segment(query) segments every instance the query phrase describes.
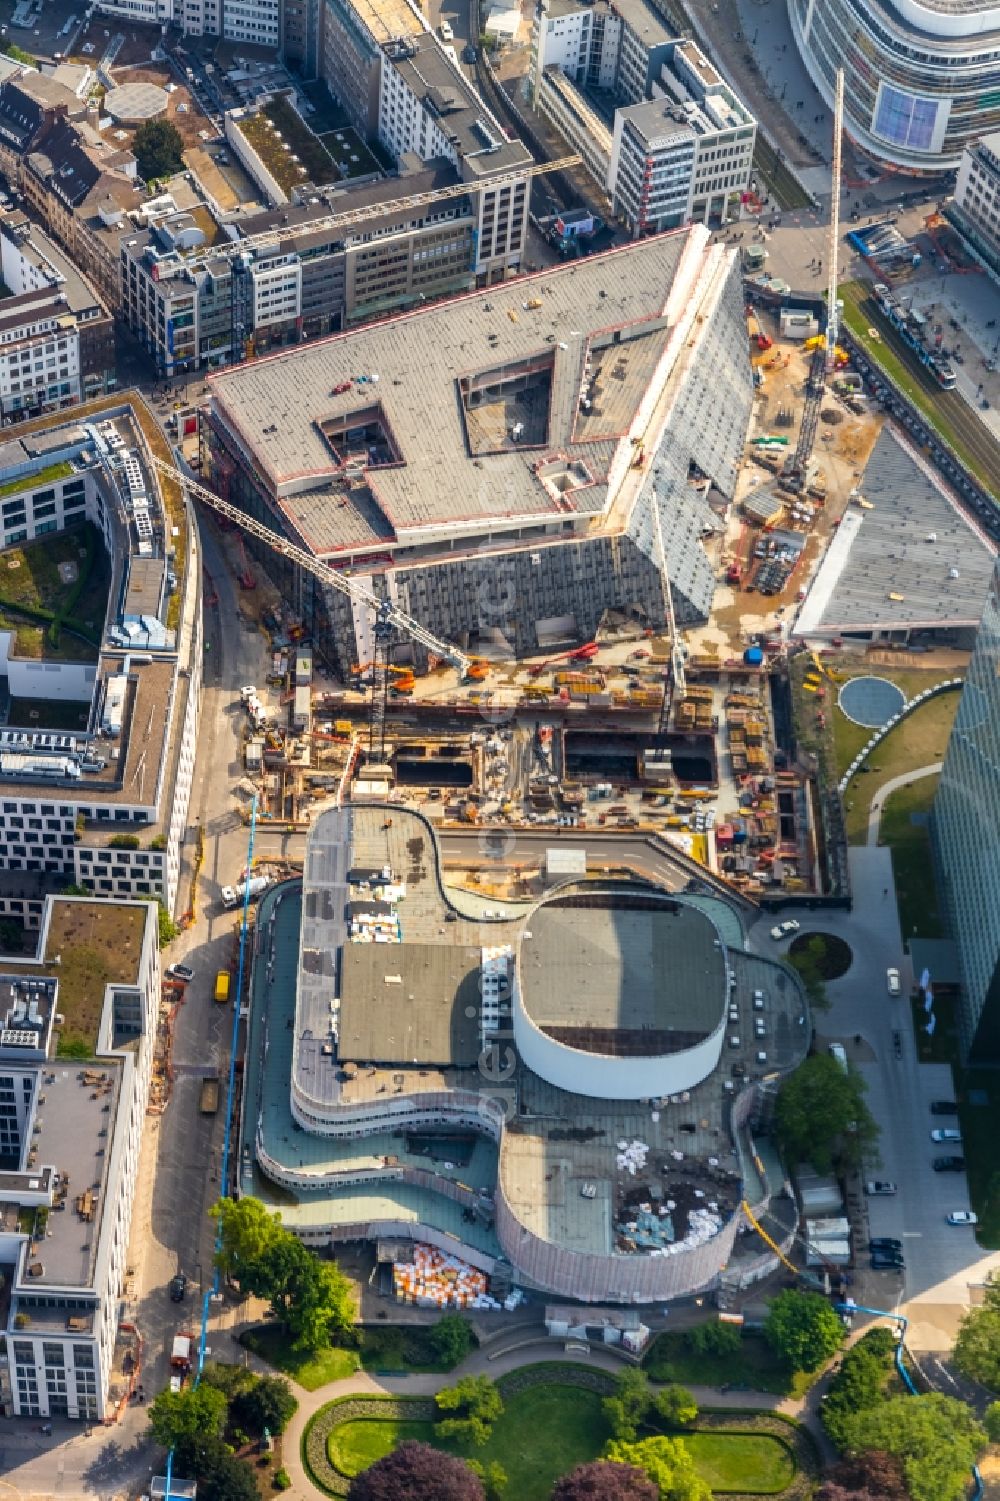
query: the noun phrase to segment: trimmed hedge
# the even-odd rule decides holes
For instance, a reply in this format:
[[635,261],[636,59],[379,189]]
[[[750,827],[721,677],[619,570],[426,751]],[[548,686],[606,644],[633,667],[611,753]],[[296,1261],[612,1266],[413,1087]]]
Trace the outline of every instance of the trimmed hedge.
[[[301,1449],[304,1467],[315,1486],[332,1497],[346,1497],[352,1481],[338,1472],[329,1459],[328,1440],[336,1426],[356,1419],[373,1418],[433,1422],[438,1414],[434,1398],[398,1396],[349,1396],[333,1400],[318,1410],[308,1422],[303,1434]],[[735,1434],[760,1433],[775,1437],[788,1452],[796,1468],[795,1478],[781,1494],[781,1501],[808,1501],[820,1476],[823,1463],[813,1436],[796,1420],[781,1413],[743,1408],[701,1409],[695,1428]],[[498,1378],[496,1385],[505,1399],[539,1384],[562,1384],[608,1395],[616,1388],[613,1374],[580,1365],[549,1361],[521,1367]],[[727,1492],[727,1501],[761,1501],[756,1495]]]

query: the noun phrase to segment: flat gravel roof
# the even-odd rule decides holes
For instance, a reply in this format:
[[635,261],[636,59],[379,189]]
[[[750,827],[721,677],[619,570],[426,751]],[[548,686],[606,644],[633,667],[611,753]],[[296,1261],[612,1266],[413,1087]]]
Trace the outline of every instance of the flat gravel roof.
[[[256,464],[271,492],[302,514],[300,524],[314,548],[332,550],[358,540],[356,526],[339,538],[346,511],[335,442],[322,430],[341,431],[377,418],[399,461],[368,464],[364,473],[372,511],[360,530],[380,533],[379,515],[398,537],[444,523],[507,521],[521,516],[558,518],[602,509],[614,453],[654,380],[666,382],[691,356],[685,345],[661,368],[671,335],[664,313],[682,256],[690,248],[685,284],[695,300],[708,280],[698,278],[716,252],[691,230],[651,238],[297,348],[210,377],[217,417]],[[502,419],[502,401],[484,378],[492,371],[505,381],[530,368],[545,380],[544,433],[534,447],[518,446]],[[462,382],[484,380],[482,395],[499,406],[495,446],[472,446]],[[545,483],[535,469],[543,459],[553,469],[579,466],[570,483]],[[587,361],[595,381],[591,410],[582,411],[580,396]],[[305,490],[327,492],[305,515]],[[472,407],[478,434],[485,406]]]

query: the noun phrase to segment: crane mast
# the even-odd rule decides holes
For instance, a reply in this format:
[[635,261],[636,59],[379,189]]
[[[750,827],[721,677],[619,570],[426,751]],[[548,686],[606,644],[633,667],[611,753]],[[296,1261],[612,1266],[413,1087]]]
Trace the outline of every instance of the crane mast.
[[665,609],[670,632],[671,650],[672,691],[683,697],[686,692],[686,677],[683,648],[678,637],[675,614],[662,528],[662,521],[658,500],[654,492],[650,499],[655,531],[659,565],[665,602]]
[[[384,629],[398,630],[430,652],[446,660],[464,676],[471,665],[470,658],[453,645],[438,638],[391,601],[381,599],[372,591],[350,576],[339,572],[296,545],[288,541],[164,460],[147,453],[146,462],[169,478],[181,484],[188,493],[278,554],[350,599],[352,603],[373,612],[376,621]],[[374,691],[377,697],[378,687],[376,683]]]
[[807,393],[796,448],[784,471],[784,479],[791,489],[800,490],[806,487],[808,465],[813,449],[827,378],[835,367],[839,322],[839,308],[837,297],[840,221],[844,87],[844,71],[840,68],[837,73],[833,141],[831,218],[828,251],[827,323],[825,341],[814,351],[807,380]]
[[839,308],[837,295],[840,225],[840,210],[842,187],[842,145],[845,71],[841,68],[837,70],[833,135],[831,220],[829,246],[825,374],[829,375],[834,368],[839,326]]

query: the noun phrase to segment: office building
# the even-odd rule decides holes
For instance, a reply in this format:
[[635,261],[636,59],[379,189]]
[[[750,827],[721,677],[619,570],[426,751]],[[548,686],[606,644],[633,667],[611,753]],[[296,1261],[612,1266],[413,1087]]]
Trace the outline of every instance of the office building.
[[754,117],[695,43],[672,36],[662,20],[643,0],[601,0],[593,7],[555,0],[535,18],[533,70],[534,103],[579,155],[634,236],[676,227],[691,221],[738,218],[741,200],[749,191],[756,131]]
[[971,0],[961,4],[943,0],[877,0],[863,7],[849,0],[787,0],[792,30],[805,66],[828,106],[833,107],[837,69],[845,72],[845,129],[850,139],[879,164],[916,175],[933,175],[958,168],[964,148],[1000,127],[1000,14],[993,0]]
[[576,0],[544,0],[533,21],[530,66],[536,107],[540,107],[539,95],[545,70],[556,67],[580,89],[611,95],[617,104],[632,104],[647,97],[663,62],[667,59],[676,34],[649,0],[598,0],[592,5],[585,5]]
[[749,191],[757,122],[693,42],[681,41],[673,43],[669,59],[662,64],[653,99],[616,110],[608,184],[608,190],[616,213],[625,219],[634,234],[656,232],[696,220],[739,218],[741,199]]
[[219,36],[224,40],[278,48],[281,36],[280,0],[101,0],[96,8],[104,15],[147,25],[176,26],[185,34]]
[[[396,161],[411,153],[424,162],[449,161],[462,181],[474,189],[477,218],[474,270],[479,285],[498,281],[519,268],[527,232],[528,180],[516,180],[517,169],[531,165],[530,154],[519,140],[511,139],[459,67],[450,59],[411,0],[326,0],[323,16],[324,38],[323,77],[362,137],[376,137]],[[514,174],[515,181],[492,187],[491,179]]]
[[[47,898],[34,958],[0,959],[0,1324],[5,1336],[5,1355],[0,1367],[0,1402],[6,1417],[75,1419],[92,1423],[112,1419],[127,1398],[132,1341],[119,1342],[140,1146],[149,1091],[160,998],[160,965],[155,904]],[[87,1063],[69,1063],[58,1047],[70,1043],[87,1049]]]
[[[472,289],[484,254],[476,234],[484,213],[476,193],[411,208],[389,208],[399,198],[457,184],[455,169],[445,160],[426,165],[411,159],[399,177],[309,195],[308,202],[250,217],[240,223],[244,236],[274,235],[262,249],[213,254],[205,248],[204,219],[171,207],[148,215],[149,226],[120,238],[120,305],[123,316],[167,376],[182,368],[209,368],[323,335],[364,320]],[[387,210],[351,227],[313,229],[311,225],[336,212],[384,204]]]
[[953,200],[947,211],[950,218],[977,256],[995,278],[1000,279],[1000,130],[964,148],[959,167]]
[[[732,498],[753,399],[738,258],[699,226],[537,273],[511,287],[493,287],[211,376],[205,472],[229,499],[323,559],[367,578],[438,636],[476,648],[493,642],[507,656],[538,652],[546,638],[592,640],[605,610],[618,609],[658,629],[666,619],[665,567],[681,624],[707,619],[716,579],[701,539],[713,526],[709,487]],[[366,612],[274,560],[284,595],[305,618],[321,652],[342,669],[371,658]],[[510,601],[485,608],[484,589]]]
[[967,1062],[996,1064],[1000,1059],[1000,566],[994,572],[948,746],[935,799],[932,822],[935,855],[952,935],[957,948],[962,980],[958,1017],[962,1053]]

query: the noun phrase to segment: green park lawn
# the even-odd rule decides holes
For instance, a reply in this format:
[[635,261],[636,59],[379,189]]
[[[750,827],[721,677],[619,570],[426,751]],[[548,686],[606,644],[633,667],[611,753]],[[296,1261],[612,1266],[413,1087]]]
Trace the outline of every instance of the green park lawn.
[[[554,1481],[577,1465],[599,1457],[608,1433],[598,1394],[578,1388],[555,1384],[532,1387],[510,1398],[487,1443],[470,1452],[480,1462],[498,1461],[509,1475],[508,1494],[520,1501],[546,1501]],[[682,1436],[700,1473],[716,1493],[777,1495],[793,1480],[797,1468],[789,1450],[779,1439],[768,1434],[704,1431]],[[409,1438],[432,1443],[447,1451],[469,1458],[470,1451],[436,1439],[433,1423],[379,1418],[356,1418],[334,1428],[328,1440],[328,1457],[335,1468],[351,1479]]]
[[431,1425],[425,1422],[374,1418],[359,1418],[335,1427],[328,1440],[328,1452],[330,1461],[337,1470],[348,1478],[354,1477],[391,1452],[401,1443],[407,1440],[429,1442]]
[[775,1495],[786,1489],[794,1477],[796,1466],[790,1451],[778,1438],[771,1435],[709,1430],[684,1435],[683,1441],[692,1456],[699,1473],[717,1495],[736,1492],[758,1495]]
[[900,789],[889,796],[883,807],[879,840],[890,847],[902,935],[906,943],[914,936],[935,939],[943,936],[932,862],[930,834],[926,819],[931,813],[939,776],[929,776]]
[[247,1331],[242,1337],[242,1344],[310,1392],[331,1382],[348,1377],[358,1369],[359,1359],[355,1351],[332,1346],[311,1355],[304,1355],[293,1350],[287,1332],[276,1326]]
[[[435,1446],[485,1463],[500,1461],[509,1478],[508,1495],[518,1501],[546,1501],[556,1479],[581,1463],[598,1458],[608,1434],[599,1394],[569,1385],[536,1385],[509,1398],[488,1442],[472,1452],[443,1441]],[[352,1477],[409,1437],[436,1444],[433,1424],[374,1418],[354,1419],[333,1429],[328,1442],[329,1461],[344,1474]]]
[[[864,843],[867,838],[868,814],[874,794],[891,778],[943,759],[961,693],[955,691],[940,694],[922,704],[882,741],[869,758],[870,771],[858,773],[848,785],[844,795],[846,827],[850,843]],[[832,717],[835,743],[837,774],[841,776],[871,737],[871,731],[853,723],[835,707]],[[882,676],[898,684],[909,699],[944,678],[958,676],[953,672],[907,670],[897,671],[872,668],[872,675]],[[851,672],[850,676],[865,674]]]

